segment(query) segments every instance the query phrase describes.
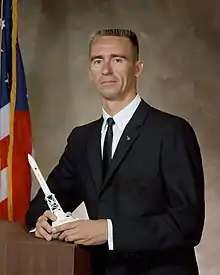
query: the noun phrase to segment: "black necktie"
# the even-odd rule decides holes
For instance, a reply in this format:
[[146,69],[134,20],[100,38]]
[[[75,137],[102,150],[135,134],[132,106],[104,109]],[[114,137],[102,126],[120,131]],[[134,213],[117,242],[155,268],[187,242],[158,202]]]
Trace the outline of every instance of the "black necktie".
[[103,179],[104,179],[108,169],[109,165],[111,161],[112,152],[112,148],[113,132],[113,126],[115,123],[113,119],[113,118],[109,117],[107,120],[108,127],[106,132],[104,144],[103,151]]

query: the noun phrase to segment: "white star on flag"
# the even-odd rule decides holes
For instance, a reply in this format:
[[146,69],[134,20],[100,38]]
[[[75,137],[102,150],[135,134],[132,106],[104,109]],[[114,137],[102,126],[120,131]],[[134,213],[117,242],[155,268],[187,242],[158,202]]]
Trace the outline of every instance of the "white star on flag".
[[5,22],[5,20],[2,20],[1,23],[1,28],[2,30],[6,27]]

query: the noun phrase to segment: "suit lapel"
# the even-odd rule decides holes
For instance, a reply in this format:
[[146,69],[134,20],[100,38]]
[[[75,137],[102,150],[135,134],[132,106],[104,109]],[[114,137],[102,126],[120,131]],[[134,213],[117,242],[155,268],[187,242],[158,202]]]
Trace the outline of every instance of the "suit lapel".
[[131,119],[127,125],[122,135],[117,147],[113,158],[111,163],[107,174],[101,187],[100,193],[102,193],[104,190],[108,185],[110,179],[113,175],[115,171],[119,166],[120,164],[124,159],[129,151],[130,150],[137,139],[139,135],[140,130],[139,128],[143,125],[145,121],[147,116],[147,112],[150,107],[149,105],[142,100],[136,111]]
[[100,187],[102,184],[102,167],[101,148],[101,129],[103,120],[101,117],[100,119],[96,121],[91,132],[89,139],[87,150],[88,159],[91,172],[95,187],[99,193]]

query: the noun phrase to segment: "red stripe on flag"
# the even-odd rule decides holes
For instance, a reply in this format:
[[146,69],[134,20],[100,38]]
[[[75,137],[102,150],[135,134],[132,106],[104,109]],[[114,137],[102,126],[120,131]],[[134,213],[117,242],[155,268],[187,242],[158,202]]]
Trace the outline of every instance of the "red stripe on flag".
[[6,199],[0,203],[0,215],[1,219],[8,220],[8,210],[7,199]]
[[8,152],[9,140],[9,136],[8,136],[4,138],[0,141],[0,161],[1,159],[0,164],[0,170],[2,170],[7,167],[7,160]]
[[13,173],[12,174],[12,189],[13,211],[13,220],[18,221],[24,221],[25,215],[27,210],[29,206],[30,199],[31,183],[31,176],[30,167],[28,161],[27,155],[32,152],[31,130],[30,127],[30,116],[28,112],[22,111],[15,111],[14,130],[13,160],[12,169]]

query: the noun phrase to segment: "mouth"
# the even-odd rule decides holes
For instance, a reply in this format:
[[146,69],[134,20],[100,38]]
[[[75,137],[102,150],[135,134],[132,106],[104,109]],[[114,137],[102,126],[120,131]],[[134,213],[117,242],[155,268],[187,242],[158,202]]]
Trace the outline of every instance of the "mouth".
[[117,82],[116,80],[105,80],[101,82],[101,85],[111,85]]

